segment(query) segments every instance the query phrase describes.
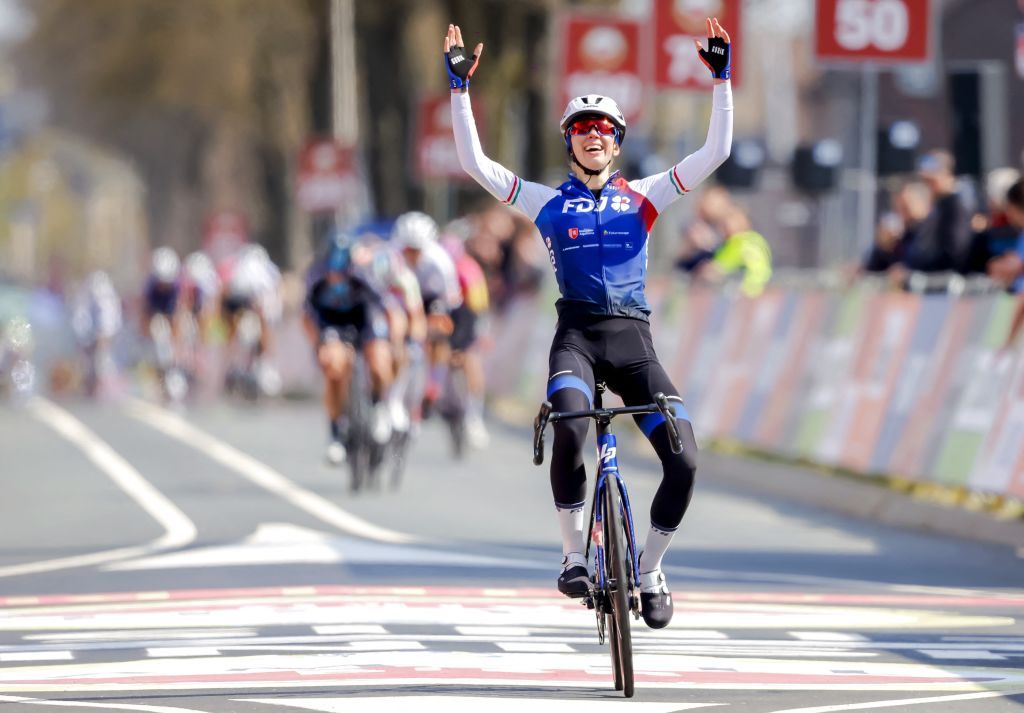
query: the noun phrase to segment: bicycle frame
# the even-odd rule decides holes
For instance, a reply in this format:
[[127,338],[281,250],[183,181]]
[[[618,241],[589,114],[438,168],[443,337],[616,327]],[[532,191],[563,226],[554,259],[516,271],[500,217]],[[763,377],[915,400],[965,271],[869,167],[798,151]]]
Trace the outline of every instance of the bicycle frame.
[[[589,559],[591,543],[595,548],[596,570],[598,577],[597,586],[600,591],[605,587],[605,559],[603,536],[603,523],[606,516],[605,507],[604,488],[608,487],[609,480],[613,481],[619,492],[623,510],[623,519],[627,532],[626,544],[630,555],[631,573],[634,585],[639,584],[638,560],[631,507],[627,489],[624,480],[620,477],[617,459],[617,443],[615,435],[610,431],[610,418],[601,417],[597,419],[597,436],[599,468],[596,481],[590,521],[590,536],[584,556]],[[597,409],[601,408],[599,395]]]

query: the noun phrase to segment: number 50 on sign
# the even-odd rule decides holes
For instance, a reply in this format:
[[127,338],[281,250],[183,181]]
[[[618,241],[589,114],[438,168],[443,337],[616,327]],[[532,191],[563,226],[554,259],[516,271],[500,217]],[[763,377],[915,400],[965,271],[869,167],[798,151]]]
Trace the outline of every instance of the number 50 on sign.
[[930,0],[816,0],[816,53],[820,60],[872,61],[880,63],[926,61],[929,54],[931,25]]

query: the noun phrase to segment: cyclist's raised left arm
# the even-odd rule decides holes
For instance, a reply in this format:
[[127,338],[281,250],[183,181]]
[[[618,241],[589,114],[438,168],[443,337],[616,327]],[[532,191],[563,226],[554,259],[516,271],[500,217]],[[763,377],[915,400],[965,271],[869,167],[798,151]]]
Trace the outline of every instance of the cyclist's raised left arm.
[[731,151],[733,128],[733,99],[731,89],[731,42],[728,34],[716,20],[708,19],[709,49],[704,51],[699,42],[695,40],[700,57],[712,72],[714,79],[712,109],[707,137],[704,145],[665,172],[630,183],[633,188],[648,197],[659,212],[675,199],[692,189],[712,174],[728,157]]

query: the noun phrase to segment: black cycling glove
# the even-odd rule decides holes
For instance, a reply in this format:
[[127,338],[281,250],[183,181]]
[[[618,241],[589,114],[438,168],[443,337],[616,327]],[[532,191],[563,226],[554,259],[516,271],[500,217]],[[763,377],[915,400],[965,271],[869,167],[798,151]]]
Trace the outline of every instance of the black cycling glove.
[[710,37],[708,41],[708,50],[702,48],[699,52],[700,59],[711,71],[714,78],[728,80],[731,76],[731,57],[730,44],[719,37]]
[[451,89],[461,89],[469,87],[469,81],[476,69],[478,62],[478,56],[474,55],[467,57],[465,48],[460,46],[454,46],[445,55],[445,66],[450,79],[449,85]]

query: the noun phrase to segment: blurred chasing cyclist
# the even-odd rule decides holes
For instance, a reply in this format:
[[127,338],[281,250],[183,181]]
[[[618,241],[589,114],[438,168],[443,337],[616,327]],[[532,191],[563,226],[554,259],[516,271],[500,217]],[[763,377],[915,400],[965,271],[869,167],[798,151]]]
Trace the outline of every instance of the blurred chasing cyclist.
[[150,271],[144,289],[141,332],[149,338],[153,349],[161,388],[165,396],[173,402],[180,402],[187,390],[187,381],[179,369],[177,361],[179,351],[176,315],[181,289],[180,275],[181,265],[177,254],[171,247],[163,246],[153,251]]
[[450,354],[448,341],[454,331],[453,312],[463,303],[454,264],[450,256],[438,242],[439,230],[436,222],[425,213],[414,211],[399,216],[392,229],[391,240],[401,250],[406,262],[418,279],[427,321],[428,336],[427,345],[428,378],[424,400],[424,408],[427,412],[440,394]]
[[228,386],[253,380],[264,394],[273,394],[279,389],[279,377],[267,358],[271,347],[271,328],[280,318],[282,309],[280,293],[281,274],[263,246],[247,244],[227,267],[221,302],[222,313],[228,327],[227,347],[228,371]]
[[91,397],[103,394],[115,375],[116,368],[113,356],[113,340],[122,328],[123,320],[121,300],[108,274],[100,269],[89,274],[75,296],[71,312],[72,328],[84,355],[84,387],[86,395]]
[[346,457],[345,440],[347,429],[342,420],[347,405],[356,349],[361,350],[365,357],[371,381],[371,398],[375,406],[370,427],[371,436],[379,445],[388,442],[391,430],[384,400],[393,379],[393,359],[389,341],[388,322],[380,290],[365,272],[356,268],[352,259],[352,243],[346,236],[333,240],[325,259],[311,268],[306,304],[305,326],[324,376],[324,403],[330,435],[325,459],[334,466],[343,463]]
[[367,271],[375,284],[381,287],[382,303],[387,314],[389,337],[392,351],[394,379],[387,399],[391,425],[396,432],[405,432],[417,427],[423,387],[421,373],[423,369],[424,347],[427,335],[427,324],[418,280],[398,250],[375,234],[362,234],[352,249],[353,262],[356,268]]
[[[454,135],[461,166],[494,196],[526,214],[537,226],[545,242],[561,294],[557,302],[558,322],[550,353],[547,395],[555,411],[591,409],[596,381],[602,380],[629,405],[648,404],[656,391],[666,394],[673,403],[684,448],[682,454],[672,454],[664,418],[659,412],[635,419],[662,462],[663,478],[651,505],[649,530],[639,564],[642,615],[652,629],[667,626],[673,614],[672,600],[661,568],[662,558],[690,502],[696,467],[696,445],[689,418],[678,393],[655,354],[649,323],[650,310],[644,294],[649,232],[656,219],[667,206],[706,178],[728,157],[732,139],[732,100],[730,84],[730,38],[716,19],[707,18],[708,51],[695,40],[696,50],[714,76],[712,112],[705,145],[665,172],[630,182],[611,169],[626,134],[626,119],[613,99],[593,93],[571,99],[559,123],[571,168],[568,181],[555,188],[523,180],[482,153],[468,94],[469,80],[478,65],[484,45],[478,43],[472,56],[467,56],[460,28],[450,24],[443,45],[450,82]],[[567,596],[584,596],[590,587],[584,548],[584,513],[586,478],[582,450],[590,419],[556,422],[550,474],[564,554],[557,588]]]
[[489,294],[483,270],[473,257],[466,253],[462,238],[450,232],[440,242],[453,261],[463,303],[452,312],[453,329],[450,340],[452,366],[460,366],[464,369],[468,394],[466,417],[466,433],[470,444],[476,448],[484,448],[490,440],[483,417],[485,393],[485,380],[482,359],[476,346],[481,328],[480,324],[489,309]]

